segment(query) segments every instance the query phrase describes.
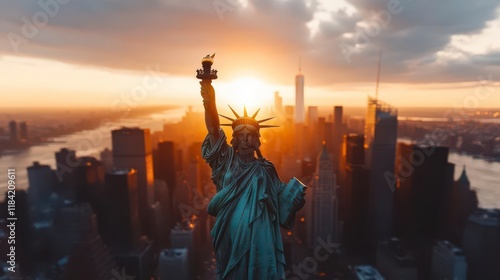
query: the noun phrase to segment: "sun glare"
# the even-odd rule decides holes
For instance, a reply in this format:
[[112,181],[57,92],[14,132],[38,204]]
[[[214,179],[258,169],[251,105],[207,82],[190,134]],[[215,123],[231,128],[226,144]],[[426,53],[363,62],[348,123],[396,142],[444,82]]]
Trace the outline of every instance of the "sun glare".
[[236,110],[241,111],[244,105],[248,109],[249,113],[261,108],[269,107],[272,103],[273,95],[273,89],[259,79],[252,77],[243,77],[238,79],[228,82],[221,91],[220,97],[220,103],[224,103],[228,104]]

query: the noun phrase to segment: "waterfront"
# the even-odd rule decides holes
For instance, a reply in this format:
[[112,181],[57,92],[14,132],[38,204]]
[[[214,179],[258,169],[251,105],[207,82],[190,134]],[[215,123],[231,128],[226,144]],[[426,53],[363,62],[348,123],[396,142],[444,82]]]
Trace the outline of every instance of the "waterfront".
[[468,155],[454,153],[450,153],[448,161],[455,164],[455,174],[454,178],[458,179],[462,172],[464,165],[466,168],[466,172],[471,183],[471,187],[477,191],[479,206],[485,208],[500,208],[500,162],[491,162]]
[[106,123],[101,126],[94,129],[81,131],[59,137],[52,138],[50,142],[29,147],[29,148],[6,154],[0,156],[0,170],[6,170],[0,174],[0,200],[3,200],[7,187],[7,176],[6,169],[11,168],[16,168],[16,185],[19,190],[28,189],[27,167],[32,165],[34,160],[47,165],[54,169],[55,167],[55,152],[63,148],[75,149],[77,156],[92,156],[100,159],[99,152],[106,148],[111,149],[111,130],[126,126],[131,127],[149,128],[151,132],[163,130],[163,122],[175,122],[180,120],[186,109],[180,108],[135,118],[127,118],[119,121]]

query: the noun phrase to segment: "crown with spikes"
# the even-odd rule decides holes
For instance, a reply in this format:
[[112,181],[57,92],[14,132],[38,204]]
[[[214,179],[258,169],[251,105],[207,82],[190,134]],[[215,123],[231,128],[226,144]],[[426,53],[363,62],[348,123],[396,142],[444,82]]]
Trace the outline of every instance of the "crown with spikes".
[[265,122],[274,118],[275,117],[272,117],[260,120],[256,120],[255,118],[259,112],[260,108],[250,117],[248,116],[247,111],[245,105],[244,108],[244,114],[242,117],[238,115],[234,109],[230,106],[228,105],[231,110],[235,116],[237,118],[235,119],[219,114],[222,117],[231,121],[233,123],[231,124],[219,124],[222,126],[231,126],[233,130],[238,126],[241,125],[249,125],[255,127],[259,132],[260,128],[279,127],[275,125],[263,125],[259,124]]

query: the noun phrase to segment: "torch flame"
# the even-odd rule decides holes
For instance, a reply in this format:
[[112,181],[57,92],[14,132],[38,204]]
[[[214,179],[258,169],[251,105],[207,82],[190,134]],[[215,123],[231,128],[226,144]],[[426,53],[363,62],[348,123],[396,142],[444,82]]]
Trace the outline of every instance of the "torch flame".
[[208,54],[204,57],[202,59],[202,63],[206,61],[213,63],[213,58],[214,60],[215,53],[211,54],[213,55]]

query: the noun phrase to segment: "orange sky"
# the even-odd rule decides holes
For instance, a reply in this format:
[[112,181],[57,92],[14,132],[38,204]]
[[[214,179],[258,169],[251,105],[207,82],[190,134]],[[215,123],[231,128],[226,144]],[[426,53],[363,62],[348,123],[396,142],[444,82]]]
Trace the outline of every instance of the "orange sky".
[[[294,77],[297,73],[299,56],[302,61],[302,71],[305,76],[305,105],[328,105],[365,106],[367,96],[374,93],[379,49],[383,49],[380,91],[380,98],[396,107],[477,107],[500,108],[500,94],[496,75],[500,69],[500,43],[491,38],[500,36],[499,3],[493,0],[482,6],[471,3],[459,3],[451,11],[447,5],[436,3],[432,8],[429,4],[402,1],[392,8],[387,1],[358,0],[333,2],[326,1],[270,0],[225,1],[221,0],[203,4],[193,0],[130,2],[89,0],[84,2],[70,2],[47,9],[26,0],[0,4],[0,31],[6,36],[0,36],[0,77],[1,106],[20,107],[116,106],[126,104],[130,107],[155,104],[180,105],[201,104],[198,83],[194,76],[203,55],[216,51],[215,68],[219,70],[219,79],[214,83],[220,103],[265,107],[273,104],[274,91],[280,91],[285,104],[294,105]],[[36,32],[26,37],[26,20],[33,24],[36,14],[48,13],[46,24],[35,26]],[[456,20],[471,11],[476,12],[474,19]],[[391,16],[387,23],[376,16],[384,13]],[[345,45],[354,47],[348,56],[343,49]]]

